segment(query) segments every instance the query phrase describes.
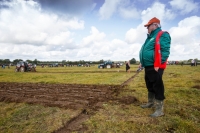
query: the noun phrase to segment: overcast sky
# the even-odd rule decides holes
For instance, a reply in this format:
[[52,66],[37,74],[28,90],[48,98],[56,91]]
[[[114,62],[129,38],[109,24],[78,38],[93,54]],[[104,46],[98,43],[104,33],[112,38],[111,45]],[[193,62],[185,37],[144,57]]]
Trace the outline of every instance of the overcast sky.
[[125,61],[134,58],[139,61],[139,51],[147,36],[147,30],[144,26],[151,18],[155,17],[159,18],[161,22],[162,30],[167,31],[170,33],[172,40],[169,60],[186,60],[194,58],[200,59],[200,0],[115,0],[0,0],[0,59],[10,59],[11,61],[15,59],[32,60],[36,59],[40,61],[60,61],[64,60],[77,61],[81,60],[90,61],[108,60],[109,59],[115,61]]

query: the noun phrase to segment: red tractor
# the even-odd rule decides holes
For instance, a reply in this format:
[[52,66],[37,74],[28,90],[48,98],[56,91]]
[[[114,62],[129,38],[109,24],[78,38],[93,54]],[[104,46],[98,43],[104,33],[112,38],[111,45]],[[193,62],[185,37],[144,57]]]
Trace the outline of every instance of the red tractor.
[[26,72],[31,71],[32,72],[36,72],[36,66],[37,65],[33,64],[23,61],[19,61],[16,66],[16,67],[15,71],[18,72]]

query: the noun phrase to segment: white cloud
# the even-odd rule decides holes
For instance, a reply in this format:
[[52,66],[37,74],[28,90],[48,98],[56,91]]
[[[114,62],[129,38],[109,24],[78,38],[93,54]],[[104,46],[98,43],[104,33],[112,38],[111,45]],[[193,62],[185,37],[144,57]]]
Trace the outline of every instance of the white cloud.
[[106,34],[102,32],[102,33],[98,31],[98,29],[96,27],[92,26],[91,29],[90,33],[92,34],[88,36],[84,38],[83,37],[83,42],[82,43],[84,47],[87,46],[92,45],[104,39],[106,35],[104,35]]
[[[182,20],[178,23],[178,27],[172,27],[172,28],[168,30],[170,34],[172,39],[171,46],[171,50],[170,59],[175,59],[179,60],[180,59],[197,58],[199,56],[196,54],[200,53],[199,48],[198,41],[200,45],[200,41],[199,37],[200,33],[200,17],[196,16],[192,16]],[[167,9],[166,9],[165,5],[158,2],[156,2],[150,7],[142,12],[142,24],[138,25],[136,28],[132,28],[126,32],[125,41],[133,46],[139,46],[136,44],[138,44],[142,45],[144,42],[146,38],[146,29],[143,24],[144,24],[148,22],[152,17],[156,17],[160,19],[161,21],[161,25],[164,20],[166,21],[171,19],[175,16],[174,15],[171,10]],[[167,18],[164,16],[169,16],[166,14],[170,14],[171,17]],[[137,48],[139,49],[133,48],[139,51],[140,47]]]
[[101,8],[100,8],[99,12],[100,16],[102,19],[106,19],[110,18],[113,14],[114,13],[116,12],[117,7],[121,0],[114,0],[116,1],[110,0],[105,0],[105,2]]
[[192,16],[187,18],[186,18],[182,20],[178,23],[178,27],[172,27],[169,31],[170,34],[172,39],[171,48],[171,55],[173,56],[180,55],[182,56],[178,59],[185,58],[196,58],[200,55],[198,55],[200,51],[199,50],[200,48],[198,44],[200,44],[200,38],[199,40],[200,30],[200,17],[196,16]]
[[136,29],[131,28],[129,31],[128,30],[125,36],[125,41],[130,44],[133,43],[144,43],[145,40],[147,36],[146,33],[147,35],[147,29],[141,24],[137,27],[136,28]]
[[138,19],[140,15],[140,11],[136,8],[134,6],[130,1],[131,0],[114,0],[116,1],[110,0],[105,0],[105,2],[101,8],[100,7],[99,14],[101,19],[108,19],[113,15],[116,13],[119,13],[121,17],[126,18],[134,18]]
[[[91,27],[90,35],[86,36],[88,37],[83,38],[82,43],[79,45],[83,46],[81,50],[78,52],[77,57],[81,58],[87,58],[91,60],[98,60],[105,59],[103,60],[113,59],[117,59],[121,60],[133,58],[135,51],[137,52],[136,47],[138,50],[138,47],[137,46],[133,46],[129,44],[128,44],[124,41],[119,39],[115,39],[108,41],[105,33],[101,32],[95,27]],[[138,56],[137,54],[136,56]]]
[[199,10],[199,3],[195,2],[192,0],[173,0],[169,2],[172,7],[173,8],[178,10],[182,13],[180,14],[186,14],[191,12],[195,12]]
[[[3,4],[8,4],[9,8],[1,9],[0,20],[0,56],[4,59],[20,59],[58,60],[99,60],[103,59],[105,60],[109,59],[114,60],[129,60],[135,57],[137,61],[139,57],[139,51],[146,38],[147,29],[144,26],[151,18],[156,17],[161,20],[161,26],[166,25],[173,28],[168,30],[172,38],[170,59],[184,59],[200,57],[199,53],[200,43],[200,16],[184,16],[185,19],[180,20],[179,16],[175,15],[171,9],[167,8],[166,4],[156,1],[149,7],[144,10],[135,4],[130,0],[118,0],[114,1],[110,0],[106,0],[102,7],[100,8],[99,13],[102,19],[106,19],[111,18],[109,21],[101,21],[94,17],[94,13],[90,16],[89,12],[87,17],[83,16],[84,21],[77,18],[68,18],[65,16],[60,16],[48,12],[44,12],[40,9],[40,5],[33,1],[12,0],[15,2],[8,2]],[[87,30],[90,26],[90,34],[86,35],[87,31],[77,31],[83,29]],[[124,34],[125,40],[120,39]],[[97,10],[98,4],[95,6],[94,10]],[[115,33],[115,37],[109,35]],[[172,21],[175,17],[176,17],[176,21]],[[124,29],[126,29],[127,33],[124,33]],[[175,23],[178,19],[179,23]],[[142,21],[140,23],[138,18]],[[142,0],[147,2],[148,0]],[[122,19],[122,17],[128,20]],[[84,27],[86,22],[86,28]],[[81,42],[78,45],[77,42]],[[110,17],[114,16],[113,19]]]
[[131,6],[129,7],[120,7],[119,10],[120,15],[124,18],[136,18],[136,19],[140,17],[140,11],[138,11],[135,7]]
[[142,18],[143,24],[146,24],[151,18],[156,17],[160,19],[161,21],[161,26],[163,22],[164,24],[164,20],[169,20],[173,19],[176,15],[172,12],[172,10],[166,8],[165,4],[163,4],[159,2],[155,2],[154,4],[153,2],[153,5],[145,10],[142,11]]
[[136,8],[135,4],[133,4],[135,3],[129,0],[122,0],[120,4],[118,6],[118,11],[121,17],[126,18],[138,19],[140,18],[140,14],[141,14],[140,8]]
[[6,3],[11,5],[9,5],[9,10],[5,9],[1,11],[0,28],[0,41],[3,43],[8,43],[36,45],[63,45],[71,43],[73,40],[72,41],[73,33],[69,30],[72,29],[74,30],[79,29],[83,29],[84,27],[84,22],[80,21],[76,18],[69,19],[65,18],[59,18],[57,15],[53,14],[45,14],[40,11],[39,5],[38,5],[32,1],[26,1],[28,2],[18,0],[14,0],[14,2],[10,3]]
[[165,5],[159,2],[154,2],[156,3],[153,3],[151,7],[147,8],[147,9],[142,11],[142,17],[141,15],[142,23],[143,24],[138,25],[135,29],[131,28],[126,34],[125,39],[127,43],[144,43],[144,42],[146,38],[147,29],[144,27],[144,23],[145,25],[151,18],[156,17],[160,19],[161,21],[161,26],[162,24],[162,20],[167,19],[171,19],[175,16],[174,15],[170,10],[165,8]]
[[191,39],[196,39],[198,38],[194,35],[196,35],[200,33],[200,17],[196,16],[193,16],[186,18],[182,20],[178,23],[178,27],[173,27],[169,30],[171,34],[172,37],[173,35],[173,43],[177,43],[188,44],[191,46],[191,43],[193,43],[193,40]]

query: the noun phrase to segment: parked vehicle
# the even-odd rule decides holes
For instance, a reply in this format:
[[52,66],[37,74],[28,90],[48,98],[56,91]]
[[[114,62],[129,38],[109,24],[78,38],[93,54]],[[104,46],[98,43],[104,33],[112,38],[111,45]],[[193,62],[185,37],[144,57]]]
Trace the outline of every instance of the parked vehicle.
[[36,72],[36,66],[37,65],[33,64],[23,61],[19,61],[16,66],[16,67],[15,71],[18,72],[28,72],[29,71]]
[[50,67],[58,67],[58,63],[54,63],[52,64],[47,65]]
[[98,68],[113,68],[114,67],[114,63],[113,62],[109,60],[110,61],[106,61],[103,63],[98,65]]

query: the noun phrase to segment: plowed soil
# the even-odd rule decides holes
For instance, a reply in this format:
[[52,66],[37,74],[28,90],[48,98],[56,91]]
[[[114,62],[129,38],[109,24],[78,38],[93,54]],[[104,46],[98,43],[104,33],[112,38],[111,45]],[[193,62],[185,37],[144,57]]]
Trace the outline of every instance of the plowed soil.
[[98,103],[99,102],[104,102],[108,100],[112,99],[112,94],[116,93],[120,86],[114,85],[113,86],[109,85],[89,85],[67,84],[52,84],[30,83],[4,83],[0,82],[0,101],[19,102],[33,103],[31,104],[37,103],[42,104],[46,106],[55,106],[65,108],[79,109],[81,108],[86,109],[84,108],[92,107]]
[[65,126],[54,132],[65,132],[80,131],[84,131],[88,129],[80,124],[91,116],[87,111],[88,110],[98,111],[98,107],[99,109],[104,101],[105,102],[112,100],[117,100],[121,103],[130,104],[138,100],[133,97],[121,98],[124,100],[116,99],[115,95],[118,95],[120,89],[121,89],[133,79],[137,74],[136,74],[126,81],[121,85],[100,85],[66,84],[53,84],[31,83],[16,83],[0,82],[0,102],[24,102],[32,104],[41,104],[45,106],[54,106],[63,108],[80,109],[84,110],[80,114],[69,121],[67,123]]

